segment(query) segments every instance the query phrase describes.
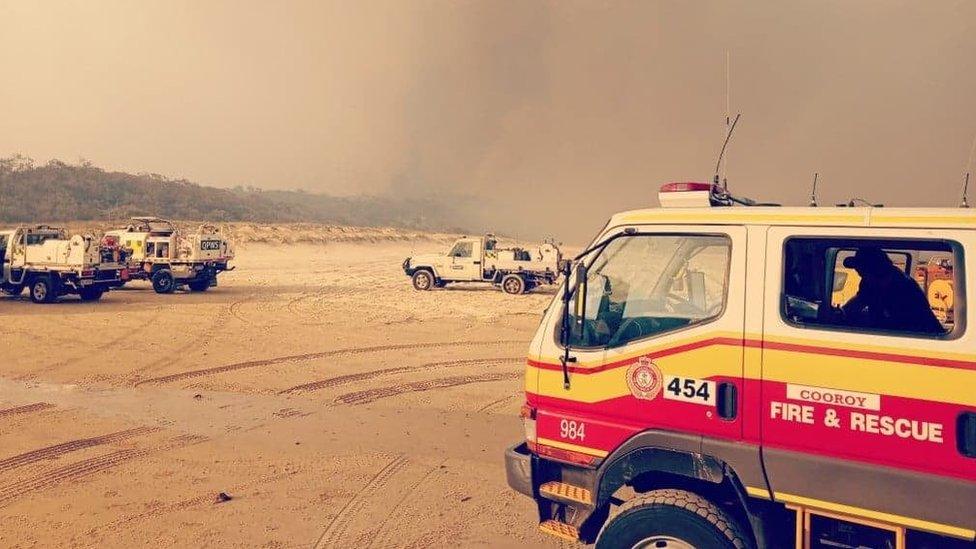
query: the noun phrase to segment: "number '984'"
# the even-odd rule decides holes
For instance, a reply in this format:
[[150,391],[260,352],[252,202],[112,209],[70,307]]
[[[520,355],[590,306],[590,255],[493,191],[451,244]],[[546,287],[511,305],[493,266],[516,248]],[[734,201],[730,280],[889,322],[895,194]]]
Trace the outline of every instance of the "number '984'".
[[566,439],[584,441],[585,439],[585,423],[562,419],[560,422],[560,437]]

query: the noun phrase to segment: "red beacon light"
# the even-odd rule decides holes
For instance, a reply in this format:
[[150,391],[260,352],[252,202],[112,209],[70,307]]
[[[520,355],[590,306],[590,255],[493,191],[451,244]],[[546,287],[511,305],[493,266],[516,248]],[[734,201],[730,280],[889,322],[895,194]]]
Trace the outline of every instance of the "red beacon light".
[[662,207],[667,208],[690,208],[709,207],[713,205],[715,196],[713,183],[703,182],[673,182],[662,185],[659,191],[659,200]]

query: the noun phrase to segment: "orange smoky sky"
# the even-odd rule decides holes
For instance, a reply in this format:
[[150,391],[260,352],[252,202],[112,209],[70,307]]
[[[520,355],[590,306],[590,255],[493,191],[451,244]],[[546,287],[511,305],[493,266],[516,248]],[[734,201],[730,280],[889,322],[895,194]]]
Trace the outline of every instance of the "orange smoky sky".
[[85,158],[107,169],[161,173],[215,186],[252,185],[272,189],[303,189],[334,194],[458,193],[481,198],[484,205],[477,214],[502,232],[583,240],[614,211],[656,204],[656,188],[668,180],[709,180],[725,129],[727,52],[731,60],[731,107],[743,115],[729,151],[728,176],[735,192],[768,201],[805,204],[814,171],[821,174],[821,202],[838,202],[856,196],[892,205],[956,205],[976,128],[976,2],[810,1],[688,2],[378,1],[362,2],[100,1],[0,2],[0,155],[23,153],[41,160]]

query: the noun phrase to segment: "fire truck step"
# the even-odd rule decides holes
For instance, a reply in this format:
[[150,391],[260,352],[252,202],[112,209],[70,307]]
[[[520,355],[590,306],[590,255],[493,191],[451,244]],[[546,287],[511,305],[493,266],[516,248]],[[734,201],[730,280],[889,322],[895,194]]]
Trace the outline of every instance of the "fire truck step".
[[539,525],[539,529],[544,533],[558,537],[570,541],[579,541],[579,533],[577,528],[571,525],[555,520],[546,520]]
[[580,504],[588,506],[593,505],[592,496],[590,491],[584,488],[556,481],[550,481],[539,487],[539,494],[548,499],[560,502],[572,504]]

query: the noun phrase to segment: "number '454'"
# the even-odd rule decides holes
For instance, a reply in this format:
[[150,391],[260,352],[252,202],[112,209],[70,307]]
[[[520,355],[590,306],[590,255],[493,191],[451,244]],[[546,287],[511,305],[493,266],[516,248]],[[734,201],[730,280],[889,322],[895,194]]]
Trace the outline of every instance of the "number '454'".
[[713,383],[705,380],[700,380],[689,378],[683,378],[675,376],[670,379],[665,390],[674,398],[680,400],[710,402],[712,401],[712,394],[711,390]]

